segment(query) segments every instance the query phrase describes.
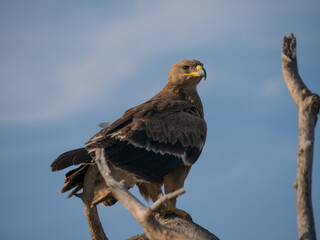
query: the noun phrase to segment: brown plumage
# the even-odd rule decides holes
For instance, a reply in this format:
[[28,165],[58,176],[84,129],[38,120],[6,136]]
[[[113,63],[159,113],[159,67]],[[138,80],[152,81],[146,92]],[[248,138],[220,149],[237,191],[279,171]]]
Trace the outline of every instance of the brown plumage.
[[[147,199],[151,198],[154,202],[162,193],[162,184],[166,194],[182,187],[191,167],[197,160],[200,155],[206,140],[206,125],[201,101],[196,89],[197,85],[206,74],[202,63],[196,60],[186,59],[174,64],[169,73],[168,82],[162,90],[152,98],[144,103],[125,112],[122,117],[112,123],[103,124],[104,128],[86,143],[85,147],[67,152],[59,156],[51,165],[53,171],[64,169],[68,166],[91,162],[96,148],[104,148],[108,160],[111,164],[113,172],[119,181],[125,179],[129,188],[135,184],[139,187],[140,193]],[[76,188],[69,196],[71,196],[81,189],[84,177],[88,166],[83,164],[80,167],[67,173],[65,182],[67,183],[62,192]],[[98,191],[104,184],[100,176],[95,184]],[[167,207],[174,208],[176,204],[176,198],[167,203]],[[115,202],[111,199],[104,204],[110,205]]]

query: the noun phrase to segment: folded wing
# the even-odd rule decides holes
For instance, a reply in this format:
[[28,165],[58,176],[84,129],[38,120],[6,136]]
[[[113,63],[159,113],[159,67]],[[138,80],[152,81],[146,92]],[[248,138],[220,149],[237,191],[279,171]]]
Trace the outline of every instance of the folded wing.
[[111,124],[108,128],[103,129],[86,143],[86,149],[93,155],[96,148],[104,148],[108,159],[118,167],[135,174],[138,179],[152,182],[157,180],[180,166],[190,166],[195,163],[201,153],[206,137],[206,124],[202,115],[195,106],[184,100],[154,99],[129,110],[119,119]]

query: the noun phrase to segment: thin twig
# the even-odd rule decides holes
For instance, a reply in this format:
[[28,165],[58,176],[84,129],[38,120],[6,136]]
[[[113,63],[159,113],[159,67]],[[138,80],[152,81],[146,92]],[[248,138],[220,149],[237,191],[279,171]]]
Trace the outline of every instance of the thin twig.
[[181,188],[173,192],[167,194],[163,196],[153,203],[151,207],[150,208],[153,212],[158,210],[162,205],[162,204],[168,200],[176,197],[185,193],[185,192],[184,188]]
[[111,195],[111,192],[109,188],[105,188],[96,193],[96,195],[95,195],[91,205],[92,208],[95,205],[99,204],[101,202],[107,197]]

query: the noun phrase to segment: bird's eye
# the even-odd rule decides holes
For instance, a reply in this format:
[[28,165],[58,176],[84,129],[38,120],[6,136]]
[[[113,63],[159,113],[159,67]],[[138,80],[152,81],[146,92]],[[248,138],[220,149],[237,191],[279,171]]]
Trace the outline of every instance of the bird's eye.
[[184,65],[182,68],[185,70],[188,70],[189,68],[189,66],[188,65]]

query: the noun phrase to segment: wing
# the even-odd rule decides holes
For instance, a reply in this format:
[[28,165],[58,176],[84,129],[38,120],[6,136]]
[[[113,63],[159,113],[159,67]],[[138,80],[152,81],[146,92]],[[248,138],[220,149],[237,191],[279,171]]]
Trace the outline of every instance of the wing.
[[206,137],[206,124],[201,113],[195,106],[184,100],[174,100],[170,99],[162,100],[156,100],[151,100],[134,108],[128,110],[121,118],[114,122],[108,127],[102,130],[86,143],[86,148],[92,155],[96,148],[104,148],[108,159],[117,166],[135,174],[138,178],[148,181],[154,181],[164,176],[182,165],[189,166],[195,163],[201,153]]

